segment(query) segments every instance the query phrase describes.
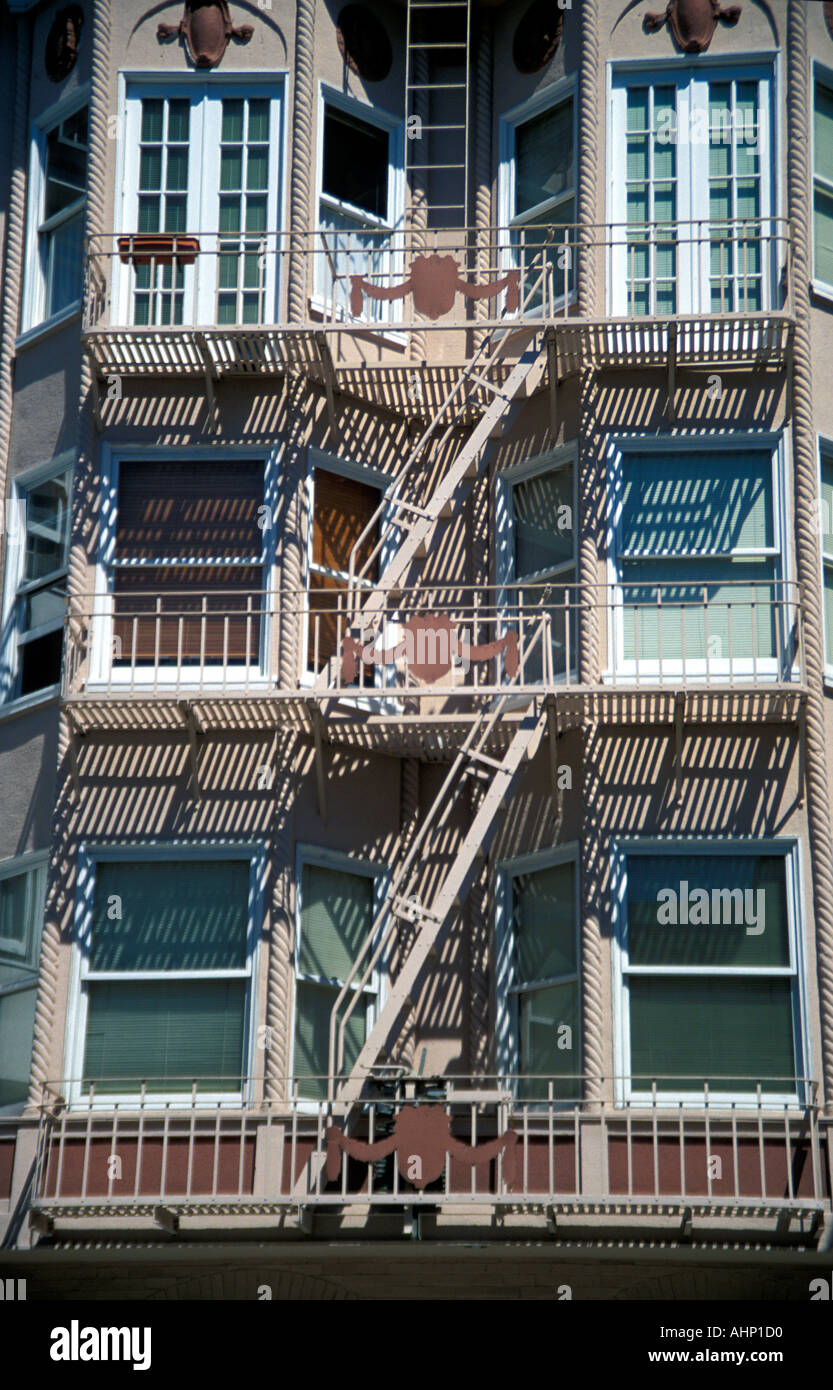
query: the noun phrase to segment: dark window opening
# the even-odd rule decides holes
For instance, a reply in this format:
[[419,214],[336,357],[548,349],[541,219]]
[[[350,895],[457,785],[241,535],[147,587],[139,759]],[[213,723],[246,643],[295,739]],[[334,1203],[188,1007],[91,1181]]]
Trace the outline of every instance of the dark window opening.
[[328,105],[325,112],[323,175],[322,191],[329,196],[385,220],[388,214],[388,187],[389,141],[387,132]]

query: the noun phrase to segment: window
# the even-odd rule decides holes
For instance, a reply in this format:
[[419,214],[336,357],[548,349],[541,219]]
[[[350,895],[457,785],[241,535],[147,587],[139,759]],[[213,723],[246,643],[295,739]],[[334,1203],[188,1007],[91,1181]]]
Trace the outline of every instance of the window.
[[833,84],[815,81],[814,127],[814,279],[827,286],[833,286]]
[[29,328],[63,312],[80,301],[83,277],[83,231],[88,149],[88,112],[85,106],[63,117],[37,133],[31,183],[32,208],[30,212],[30,225],[34,225],[34,241],[24,320],[24,327]]
[[[299,1082],[299,1095],[318,1100],[327,1095],[331,1012],[341,989],[371,931],[378,908],[380,884],[374,869],[351,862],[349,869],[329,857],[322,856],[318,862],[305,855],[299,869],[298,936],[296,951],[296,971],[294,1076]],[[346,1024],[343,1069],[349,1073],[375,1019],[381,992],[381,967],[376,968]]]
[[564,850],[504,865],[504,912],[509,930],[503,945],[502,992],[509,1013],[505,1025],[507,1069],[528,1078],[521,1083],[520,1094],[529,1099],[547,1099],[550,1093],[547,1079],[556,1081],[551,1094],[559,1099],[576,1097],[576,1079],[580,1073],[580,1007],[578,951],[578,867],[574,850]]
[[[342,313],[349,313],[350,275],[366,275],[382,287],[397,278],[392,236],[401,216],[402,188],[402,167],[401,141],[392,122],[386,115],[357,102],[346,103],[330,96],[321,103],[321,163],[318,220],[321,241],[316,247],[315,294]],[[390,320],[401,314],[401,303],[386,304],[365,298],[364,314],[370,318]]]
[[281,92],[272,84],[233,84],[199,83],[162,95],[156,85],[130,84],[126,107],[125,179],[119,243],[120,273],[116,290],[122,321],[149,326],[190,323],[237,325],[274,322],[277,314],[280,208]]
[[9,657],[10,675],[8,697],[14,699],[34,694],[60,683],[63,629],[65,615],[70,515],[71,469],[64,468],[59,471],[45,474],[29,484],[18,485],[17,496],[21,503],[18,563],[14,568],[19,576],[13,600],[13,629],[16,653]]
[[264,525],[264,465],[262,460],[202,459],[121,459],[118,465],[117,511],[109,569],[113,608],[113,667],[134,676],[141,667],[200,667],[200,673],[220,677],[227,666],[259,667],[264,649],[264,538],[270,533]]
[[749,68],[739,76],[720,71],[682,70],[654,82],[621,71],[614,78],[611,122],[614,242],[609,296],[614,314],[643,315],[755,312],[773,304],[779,257],[786,248],[778,239],[772,215],[772,170],[770,152],[770,76],[765,70]]
[[[551,616],[553,674],[563,677],[566,671],[576,669],[577,615],[573,586],[576,580],[576,542],[574,524],[574,470],[572,459],[542,467],[537,461],[532,472],[525,464],[522,473],[513,480],[509,474],[512,529],[511,577],[520,585],[519,600],[524,606],[524,646],[534,641],[538,626],[538,609]],[[525,680],[540,680],[544,672],[540,645],[525,662]]]
[[790,659],[781,563],[779,473],[772,446],[723,449],[681,448],[677,440],[672,453],[635,446],[623,449],[612,469],[615,523],[612,541],[619,607],[618,664],[623,673],[668,674],[687,672],[777,674]]
[[822,556],[826,667],[833,667],[833,447],[823,443],[821,450],[821,499],[820,516],[821,548]]
[[541,99],[536,99],[534,114],[528,114],[529,104],[523,108],[520,117],[510,113],[505,124],[505,141],[508,146],[508,160],[504,176],[508,198],[508,220],[518,261],[524,273],[524,296],[528,307],[539,307],[543,297],[540,289],[531,294],[542,265],[542,249],[546,244],[551,229],[555,229],[554,244],[545,257],[552,267],[554,297],[563,298],[566,285],[572,293],[572,248],[576,219],[574,99],[570,96],[540,109]]
[[136,857],[98,851],[82,868],[83,892],[78,933],[79,971],[73,1078],[82,1078],[75,1097],[89,1095],[92,1085],[99,1096],[134,1095],[143,1082],[152,1094],[189,1092],[195,1081],[201,1094],[240,1098],[251,1052],[253,961],[259,918],[261,856],[248,850],[215,850],[200,856],[180,851]]
[[46,854],[37,854],[0,864],[0,1107],[23,1105],[27,1099],[36,1001],[39,957],[45,892]]
[[[309,587],[310,629],[308,635],[308,669],[320,671],[337,650],[345,625],[339,629],[338,606],[348,589],[350,552],[378,508],[381,495],[380,487],[363,481],[356,477],[316,467],[313,472],[312,492],[313,496],[311,539],[309,555]],[[357,555],[357,571],[365,563],[379,538],[378,520]],[[370,583],[378,577],[378,561],[374,557],[365,577]]]
[[765,1096],[794,1097],[804,1057],[801,993],[798,960],[797,862],[794,842],[743,842],[719,846],[697,842],[621,845],[616,857],[617,952],[620,1065],[632,1095],[649,1095],[654,1082],[659,1092],[702,1097],[706,1082],[713,1096],[754,1094],[758,1085]]

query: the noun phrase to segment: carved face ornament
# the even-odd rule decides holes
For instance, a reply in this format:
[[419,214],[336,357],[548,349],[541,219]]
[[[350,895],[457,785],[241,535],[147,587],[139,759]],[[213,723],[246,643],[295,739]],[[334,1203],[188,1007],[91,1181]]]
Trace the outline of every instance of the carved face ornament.
[[222,59],[230,38],[242,43],[248,43],[255,31],[251,25],[234,26],[226,0],[186,0],[184,16],[177,25],[160,23],[157,30],[157,37],[160,42],[182,36],[189,56],[197,68],[208,68],[216,66]]
[[685,53],[701,53],[708,49],[719,19],[728,25],[734,25],[739,20],[742,10],[738,4],[722,9],[721,0],[670,0],[664,14],[649,13],[644,16],[644,27],[649,32],[655,32],[667,22],[678,47]]

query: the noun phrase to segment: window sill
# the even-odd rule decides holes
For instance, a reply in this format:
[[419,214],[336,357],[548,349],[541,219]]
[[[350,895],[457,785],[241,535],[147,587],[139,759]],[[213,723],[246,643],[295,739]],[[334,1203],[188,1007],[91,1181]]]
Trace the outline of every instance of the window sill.
[[18,336],[15,342],[15,350],[19,351],[49,336],[81,315],[81,303],[79,299],[57,314],[26,330]]
[[0,723],[10,720],[33,710],[53,704],[57,704],[60,694],[60,684],[54,684],[43,689],[7,702],[0,705]]
[[822,301],[822,307],[828,307],[833,308],[833,286],[817,280],[811,280],[810,285],[810,289],[812,298]]

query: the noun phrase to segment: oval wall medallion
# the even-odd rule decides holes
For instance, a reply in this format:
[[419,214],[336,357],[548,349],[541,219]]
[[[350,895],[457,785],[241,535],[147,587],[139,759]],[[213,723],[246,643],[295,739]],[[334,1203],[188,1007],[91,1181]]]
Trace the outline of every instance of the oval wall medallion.
[[355,74],[370,82],[382,81],[388,76],[392,63],[392,48],[388,35],[380,21],[367,6],[360,4],[348,4],[338,14],[336,36],[339,50],[344,61]]
[[73,69],[77,60],[81,33],[84,21],[83,13],[79,5],[71,5],[56,12],[46,40],[44,59],[47,76],[54,82],[62,82]]
[[197,68],[213,68],[221,61],[230,38],[242,43],[247,43],[255,32],[251,25],[236,26],[232,23],[227,0],[186,0],[183,17],[178,24],[160,23],[157,29],[157,37],[160,42],[182,36],[189,56]]
[[667,22],[678,47],[685,53],[701,53],[708,49],[719,19],[729,25],[737,24],[743,9],[737,4],[722,9],[721,0],[670,0],[664,14],[649,13],[644,16],[644,27],[649,32],[655,32]]
[[535,0],[520,20],[513,40],[513,58],[516,68],[525,75],[538,72],[551,60],[557,49],[563,31],[563,13],[554,0]]

